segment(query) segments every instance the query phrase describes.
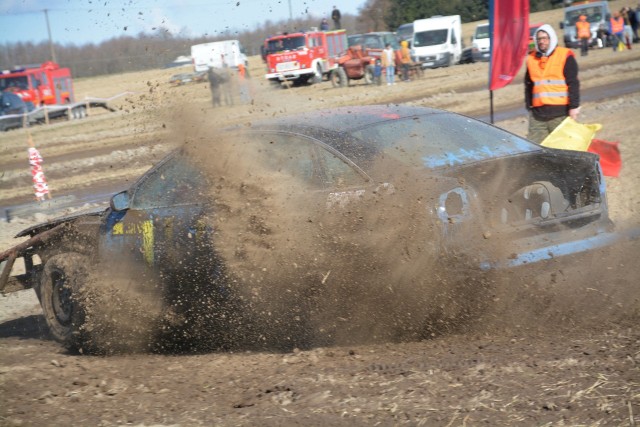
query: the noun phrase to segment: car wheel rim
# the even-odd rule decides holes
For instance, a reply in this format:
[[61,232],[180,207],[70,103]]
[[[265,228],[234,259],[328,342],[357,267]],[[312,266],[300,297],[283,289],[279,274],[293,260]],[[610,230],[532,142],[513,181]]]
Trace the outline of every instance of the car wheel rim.
[[53,293],[52,294],[52,305],[57,321],[61,324],[67,326],[70,322],[73,307],[72,302],[72,293],[70,288],[66,286],[64,274],[55,271],[52,276]]

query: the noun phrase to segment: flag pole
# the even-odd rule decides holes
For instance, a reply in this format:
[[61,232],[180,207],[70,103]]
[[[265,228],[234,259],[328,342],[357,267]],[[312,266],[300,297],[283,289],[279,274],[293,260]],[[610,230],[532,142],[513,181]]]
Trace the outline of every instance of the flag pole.
[[494,124],[494,116],[493,97],[493,90],[490,89],[490,123],[493,124]]

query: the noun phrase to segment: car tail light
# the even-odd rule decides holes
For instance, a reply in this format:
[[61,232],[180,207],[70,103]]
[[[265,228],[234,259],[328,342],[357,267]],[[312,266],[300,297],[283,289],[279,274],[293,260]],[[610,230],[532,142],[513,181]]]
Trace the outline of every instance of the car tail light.
[[466,219],[470,215],[469,202],[469,198],[466,192],[463,188],[457,187],[440,195],[438,202],[437,211],[438,216],[443,223],[451,223],[460,222]]

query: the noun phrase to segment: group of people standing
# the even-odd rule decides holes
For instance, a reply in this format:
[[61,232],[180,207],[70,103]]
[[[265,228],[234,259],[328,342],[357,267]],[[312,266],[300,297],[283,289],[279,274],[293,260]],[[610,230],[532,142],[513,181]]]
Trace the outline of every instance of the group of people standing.
[[402,72],[402,81],[409,81],[409,71],[412,64],[412,61],[407,41],[403,40],[401,43],[401,47],[398,53],[393,49],[391,45],[387,43],[381,54],[381,67],[385,70],[387,86],[395,84],[396,65],[398,64],[401,68]]
[[249,76],[245,64],[240,64],[236,67],[230,67],[225,63],[222,68],[216,68],[210,67],[207,72],[213,107],[230,106],[235,105],[236,98],[236,94],[238,95],[241,103],[246,104],[251,102],[252,98],[252,92],[250,84],[248,80]]
[[[331,18],[334,24],[334,30],[342,29],[341,22],[341,13],[339,9],[335,6],[334,5],[331,14]],[[320,25],[320,30],[323,31],[328,31],[330,30],[328,20],[325,18],[323,18]]]
[[[534,35],[535,50],[527,57],[526,63],[527,69],[525,76],[525,105],[529,113],[528,139],[539,144],[568,117],[577,120],[580,113],[580,82],[578,78],[578,65],[572,49],[558,46],[558,38],[553,28],[546,24],[538,28]],[[611,16],[605,37],[609,36],[614,51],[618,50],[621,43],[630,50],[631,44],[638,40],[637,30],[638,26],[637,16],[640,11],[640,7],[635,11],[627,7]],[[591,38],[591,29],[587,17],[583,15],[576,24],[577,35],[581,42],[581,55],[587,55]]]
[[[603,25],[597,30],[598,37],[602,42],[604,47],[607,42],[611,45],[614,52],[624,48],[631,49],[634,42],[638,41],[638,24],[640,20],[640,5],[635,11],[629,7],[624,7],[619,11],[615,11],[609,20],[607,25]],[[591,26],[587,19],[587,15],[581,15],[576,23],[576,36],[580,40],[581,56],[588,56],[588,50],[592,40]]]
[[619,11],[615,11],[609,22],[609,34],[612,38],[611,42],[614,51],[618,50],[620,44],[624,45],[627,49],[631,49],[634,42],[638,40],[638,24],[640,12],[640,5],[637,10],[633,10],[629,7],[624,7]]

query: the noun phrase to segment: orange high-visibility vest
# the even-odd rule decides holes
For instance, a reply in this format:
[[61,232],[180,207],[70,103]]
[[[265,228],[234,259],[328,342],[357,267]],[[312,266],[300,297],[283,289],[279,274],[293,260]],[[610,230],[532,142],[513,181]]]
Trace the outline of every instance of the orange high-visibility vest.
[[590,26],[589,22],[585,21],[579,21],[574,25],[576,25],[577,33],[578,38],[590,38],[591,34],[590,30]]
[[570,49],[561,47],[556,47],[555,52],[549,57],[536,57],[535,52],[529,55],[527,61],[527,66],[530,77],[533,83],[532,98],[532,103],[533,107],[539,107],[545,105],[569,105],[568,86],[563,71],[568,57],[574,55]]
[[624,31],[624,21],[623,17],[615,18],[612,17],[610,22],[611,22],[612,33],[616,34]]

